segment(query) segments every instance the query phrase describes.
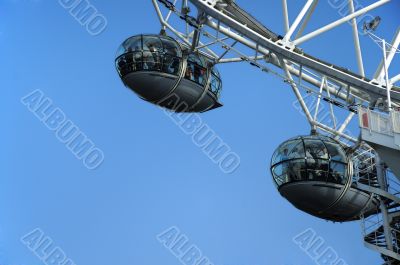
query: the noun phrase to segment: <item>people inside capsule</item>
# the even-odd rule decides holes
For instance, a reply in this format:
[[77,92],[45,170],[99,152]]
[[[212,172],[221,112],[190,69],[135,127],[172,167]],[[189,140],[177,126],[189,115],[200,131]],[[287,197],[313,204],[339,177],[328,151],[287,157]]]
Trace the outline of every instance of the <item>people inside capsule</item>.
[[[218,101],[222,88],[222,83],[218,72],[213,65],[210,59],[200,52],[190,52],[190,48],[180,44],[170,37],[159,35],[141,35],[129,38],[123,42],[117,52],[116,66],[119,74],[124,84],[135,92],[143,99],[156,104],[166,98],[172,93],[176,94],[180,100],[188,105],[187,112],[201,112],[213,109],[222,106]],[[162,107],[170,108],[169,104]],[[152,74],[146,72],[153,72]],[[187,80],[191,82],[184,82]]]
[[341,145],[331,138],[320,135],[321,136],[315,136],[299,137],[289,140],[281,145],[276,151],[273,156],[271,164],[271,168],[275,183],[279,186],[290,182],[302,180],[309,180],[331,182],[339,184],[344,184],[346,180],[347,176],[346,172],[347,168],[346,155]]
[[281,195],[285,198],[297,208],[303,211],[320,218],[337,222],[342,222],[356,220],[360,219],[360,216],[368,216],[375,213],[379,205],[379,201],[372,199],[370,194],[363,190],[358,189],[354,178],[350,175],[352,164],[347,156],[345,147],[339,142],[332,138],[321,135],[313,134],[309,136],[301,136],[290,139],[281,144],[274,153],[271,162],[271,173]]

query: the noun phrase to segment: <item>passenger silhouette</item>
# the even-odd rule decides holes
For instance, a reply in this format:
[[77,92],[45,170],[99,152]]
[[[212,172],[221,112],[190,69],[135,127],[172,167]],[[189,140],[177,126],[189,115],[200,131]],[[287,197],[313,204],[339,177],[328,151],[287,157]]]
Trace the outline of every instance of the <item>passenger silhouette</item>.
[[194,76],[193,72],[192,65],[189,65],[188,63],[187,69],[185,74],[185,78],[190,80],[193,81],[194,81]]
[[155,65],[155,61],[153,56],[153,52],[150,51],[154,50],[154,48],[152,44],[149,44],[148,47],[148,51],[146,48],[143,52],[143,68],[146,70],[153,70]]

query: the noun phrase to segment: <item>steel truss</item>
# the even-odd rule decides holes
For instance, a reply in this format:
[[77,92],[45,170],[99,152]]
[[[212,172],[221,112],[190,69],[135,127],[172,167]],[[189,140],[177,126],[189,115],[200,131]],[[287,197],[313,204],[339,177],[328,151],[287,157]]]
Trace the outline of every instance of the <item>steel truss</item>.
[[[285,32],[283,36],[276,35],[235,4],[233,0],[152,0],[155,9],[161,25],[161,33],[171,32],[178,40],[195,52],[200,52],[207,56],[216,64],[246,62],[263,72],[276,76],[291,87],[296,97],[295,105],[302,110],[312,129],[329,135],[349,146],[355,145],[361,147],[353,152],[356,176],[354,181],[359,189],[366,191],[379,200],[381,204],[375,215],[363,217],[362,224],[366,246],[381,253],[387,264],[400,264],[400,246],[397,241],[400,240],[400,220],[398,191],[393,189],[393,183],[400,186],[380,161],[379,156],[368,146],[360,141],[358,135],[350,132],[349,127],[356,115],[360,106],[378,109],[385,112],[400,108],[400,88],[395,85],[400,79],[400,73],[389,77],[389,69],[395,55],[399,53],[400,37],[400,26],[390,45],[370,32],[369,36],[383,48],[382,60],[370,80],[366,77],[357,24],[358,17],[391,1],[381,0],[355,11],[353,0],[348,0],[349,14],[310,33],[303,34],[318,4],[318,0],[307,0],[291,25],[289,21],[287,0],[282,0],[283,19]],[[358,73],[353,73],[348,70],[323,61],[304,53],[299,45],[347,22],[351,24],[353,36],[353,43],[356,54]],[[345,119],[340,121],[337,116],[337,112],[346,113]],[[372,169],[377,173],[372,176],[362,171],[367,169]]]

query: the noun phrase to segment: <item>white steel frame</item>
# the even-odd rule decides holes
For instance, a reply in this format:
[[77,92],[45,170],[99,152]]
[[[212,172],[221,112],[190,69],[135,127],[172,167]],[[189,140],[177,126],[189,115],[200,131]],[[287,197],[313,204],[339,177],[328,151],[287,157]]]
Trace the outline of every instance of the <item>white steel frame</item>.
[[[355,10],[353,0],[348,0],[349,14],[325,26],[304,35],[305,30],[318,4],[319,0],[304,0],[305,4],[291,25],[289,18],[289,9],[287,0],[282,0],[283,28],[285,33],[282,39],[275,42],[247,27],[221,11],[227,4],[224,0],[165,0],[151,0],[158,16],[163,31],[168,30],[175,35],[178,40],[190,47],[195,51],[199,51],[213,60],[215,64],[242,62],[247,62],[265,72],[280,78],[291,87],[312,129],[322,131],[349,145],[362,145],[357,136],[352,135],[346,130],[356,116],[359,106],[370,107],[375,107],[378,101],[384,102],[386,106],[382,111],[389,111],[393,108],[400,108],[400,92],[390,90],[400,79],[400,72],[390,78],[389,69],[395,55],[399,52],[398,48],[400,44],[400,26],[390,45],[370,32],[370,37],[380,44],[383,49],[383,58],[370,82],[365,79],[365,69],[356,18],[391,1],[389,0],[378,0],[366,7]],[[356,55],[359,76],[327,65],[319,61],[306,56],[296,51],[299,45],[339,26],[351,21],[353,43]],[[368,191],[375,196],[388,199],[400,204],[400,199],[389,193],[383,185],[386,177],[383,172],[380,177],[381,187],[376,189],[366,185],[359,187]],[[390,239],[389,213],[382,203],[380,213],[382,217],[386,240]],[[393,247],[389,241],[386,249],[367,244],[367,246],[387,256],[398,259],[400,255],[393,252]],[[334,113],[337,106],[349,112],[344,121],[340,122]],[[182,32],[170,21],[173,14],[182,19],[179,25],[185,25]],[[194,16],[182,12],[183,8],[190,6],[198,11]],[[316,105],[312,106],[304,98],[311,93],[316,99]],[[322,113],[330,116],[329,121],[319,119]],[[161,10],[162,4],[168,6],[166,16]],[[322,109],[322,104],[328,104],[329,108]],[[375,160],[379,162],[379,157],[374,153]],[[380,163],[377,167],[381,168]]]

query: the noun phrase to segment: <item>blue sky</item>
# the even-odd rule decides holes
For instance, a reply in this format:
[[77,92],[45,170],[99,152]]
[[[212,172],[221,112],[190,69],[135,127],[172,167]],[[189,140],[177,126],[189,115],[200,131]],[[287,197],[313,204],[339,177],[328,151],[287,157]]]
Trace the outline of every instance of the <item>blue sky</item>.
[[[56,1],[1,0],[0,5],[0,55],[2,67],[0,82],[4,92],[0,111],[3,121],[0,190],[0,265],[38,265],[44,263],[19,240],[22,236],[38,227],[78,265],[181,264],[155,237],[170,226],[176,226],[216,265],[310,265],[313,261],[292,242],[292,237],[311,227],[349,264],[381,264],[379,256],[363,247],[360,223],[335,224],[320,220],[299,211],[282,198],[274,187],[269,171],[269,160],[276,147],[287,138],[310,132],[305,119],[293,106],[295,99],[289,87],[273,77],[263,74],[245,63],[219,66],[224,85],[223,98],[224,107],[201,115],[202,119],[241,157],[241,166],[232,174],[224,174],[160,109],[141,100],[122,85],[114,66],[115,52],[120,43],[129,36],[141,33],[157,33],[160,27],[150,0],[113,1],[91,0],[92,4],[107,18],[108,26],[99,36],[92,36]],[[20,103],[20,98],[39,88],[105,153],[104,163],[95,170],[88,170],[27,107]],[[356,69],[350,26],[345,25],[303,46],[310,53],[351,69]],[[283,33],[280,1],[251,1],[237,0],[240,4],[276,32]],[[399,2],[395,1],[371,13],[383,17],[383,23],[377,34],[390,40],[399,24]],[[323,0],[308,30],[317,28],[340,17],[335,10]],[[379,48],[366,37],[362,37],[367,73],[370,77],[380,59]],[[303,1],[289,1],[292,22]],[[397,61],[393,69],[399,69]]]

